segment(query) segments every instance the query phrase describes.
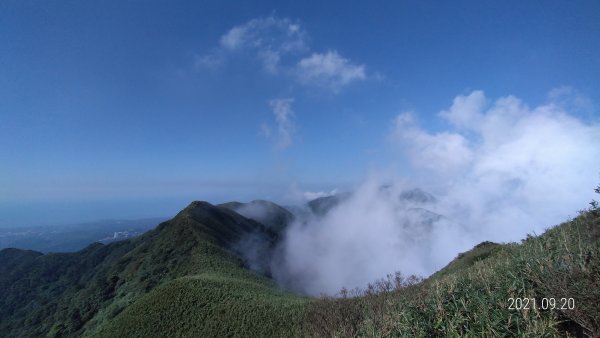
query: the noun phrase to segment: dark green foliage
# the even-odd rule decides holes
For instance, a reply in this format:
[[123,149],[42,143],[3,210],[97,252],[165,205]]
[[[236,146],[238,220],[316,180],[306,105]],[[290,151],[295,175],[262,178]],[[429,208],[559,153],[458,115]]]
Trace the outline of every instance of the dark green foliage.
[[[263,286],[263,291],[270,290],[277,295],[277,290],[269,280],[243,268],[245,262],[229,248],[247,233],[259,231],[268,237],[275,238],[274,234],[262,225],[225,208],[216,207],[204,202],[194,202],[170,221],[162,223],[156,229],[137,238],[107,245],[94,244],[77,253],[43,255],[29,251],[10,249],[0,251],[0,285],[3,291],[0,295],[0,336],[78,336],[85,332],[89,334],[97,332],[109,323],[129,313],[125,310],[160,285],[184,276],[204,276],[208,274],[231,281],[239,281],[243,287],[245,282]],[[241,287],[237,295],[243,295],[244,291]],[[219,288],[214,282],[211,287]]]
[[[19,266],[11,269],[0,275],[0,286],[4,292],[0,296],[0,315],[3,319],[0,323],[0,332],[9,332],[23,334],[30,332],[39,335],[46,334],[48,328],[58,321],[64,322],[66,330],[75,331],[80,329],[83,322],[95,312],[94,303],[102,301],[108,297],[106,289],[97,287],[103,280],[103,274],[95,272],[99,265],[113,265],[122,253],[132,247],[127,242],[116,243],[109,250],[105,245],[95,244],[78,253],[70,254],[57,254],[37,255],[34,260],[28,259],[24,260]],[[66,299],[77,298],[73,295],[81,289],[81,300],[76,308],[64,305]],[[4,262],[7,253],[15,249],[0,250],[0,261]],[[88,289],[84,288],[84,284],[88,284]]]
[[202,274],[176,279],[160,286],[123,311],[118,317],[97,333],[101,336],[146,337],[151,336],[170,337],[175,336],[198,337],[289,337],[299,335],[306,299],[277,291],[275,287],[263,281],[253,281],[248,279],[225,277],[219,274]]

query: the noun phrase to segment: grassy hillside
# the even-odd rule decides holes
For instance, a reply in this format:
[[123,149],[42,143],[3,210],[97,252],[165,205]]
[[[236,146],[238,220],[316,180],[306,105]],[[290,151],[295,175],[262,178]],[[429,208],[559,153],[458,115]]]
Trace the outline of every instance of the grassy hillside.
[[[239,306],[215,307],[223,316],[204,315],[197,312],[187,312],[191,318],[178,317],[180,322],[198,323],[196,317],[203,317],[202,325],[218,331],[247,332],[264,318],[261,311],[251,311],[256,317],[246,322],[223,320],[232,317],[226,312],[256,304],[260,310],[290,300],[291,304],[301,304],[305,299],[280,293],[270,280],[244,268],[244,261],[230,248],[247,233],[260,231],[264,236],[274,237],[273,233],[262,225],[225,208],[216,207],[204,202],[194,202],[170,221],[162,223],[155,229],[135,239],[107,245],[95,244],[77,253],[43,255],[29,251],[10,249],[0,251],[0,286],[4,292],[0,293],[0,336],[55,336],[104,335],[116,329],[121,330],[119,323],[135,324],[144,322],[145,315],[139,315],[142,310],[156,311],[143,304],[170,304],[175,307],[184,306],[169,296],[175,290],[197,291],[194,295],[186,294],[186,299],[197,301],[201,309],[209,310],[201,304],[213,304],[214,299],[229,299],[229,305],[239,302]],[[286,324],[286,334],[299,325],[298,306],[290,306],[290,312],[274,311]],[[262,323],[260,327],[265,332],[276,332],[281,328]],[[264,300],[263,305],[250,299]],[[170,331],[163,331],[165,337]]]
[[226,336],[243,337],[290,337],[299,335],[307,299],[277,291],[275,286],[260,280],[238,277],[227,277],[219,273],[195,275],[176,279],[158,287],[125,310],[104,328],[98,332],[98,336],[109,337],[119,336],[132,337],[158,336],[163,337],[179,336],[198,337],[222,337]]
[[[552,228],[540,236],[530,236],[520,244],[504,244],[484,243],[461,255],[446,267],[425,281],[412,277],[390,276],[350,295],[343,292],[341,299],[325,298],[310,304],[307,319],[308,335],[315,336],[346,337],[351,336],[415,337],[436,336],[579,336],[588,335],[597,338],[600,334],[600,218],[598,211],[583,213],[573,220]],[[511,298],[527,298],[528,308],[511,309]],[[568,309],[568,299],[572,299],[575,307]],[[556,308],[539,308],[554,304]]]
[[496,243],[487,241],[479,244],[467,252],[461,253],[452,261],[446,266],[431,276],[428,280],[437,280],[442,277],[463,271],[472,266],[476,263],[494,256],[503,250],[507,246]]
[[[398,274],[376,282],[364,290],[341,291],[339,298],[308,299],[279,290],[272,280],[251,271],[234,248],[245,235],[259,232],[266,238],[278,238],[272,230],[225,207],[213,206],[205,202],[194,202],[171,220],[138,238],[107,245],[95,244],[77,253],[44,255],[32,251],[9,249],[0,252],[0,336],[33,336],[66,337],[74,336],[117,337],[227,336],[232,337],[357,337],[506,336],[599,336],[600,330],[600,211],[589,211],[538,236],[529,236],[520,243],[500,244],[485,242],[460,255],[443,269],[425,280]],[[529,308],[511,309],[511,298],[528,299]],[[534,299],[537,306],[554,304],[554,308],[533,308]]]
[[[191,252],[175,255],[185,260],[185,268],[167,282],[142,297],[109,322],[88,333],[100,336],[170,336],[177,335],[224,336],[288,336],[297,334],[303,315],[304,305],[308,299],[280,291],[271,280],[245,269],[242,260],[231,252],[223,249],[236,243],[244,233],[249,233],[261,229],[268,234],[268,229],[225,208],[193,204],[173,219],[172,224],[160,225],[166,231],[179,233],[178,238],[183,239]],[[160,248],[167,251],[172,245],[172,237],[160,234],[158,243],[153,243],[153,249]],[[197,241],[190,242],[190,229],[196,230],[192,235],[198,237]]]

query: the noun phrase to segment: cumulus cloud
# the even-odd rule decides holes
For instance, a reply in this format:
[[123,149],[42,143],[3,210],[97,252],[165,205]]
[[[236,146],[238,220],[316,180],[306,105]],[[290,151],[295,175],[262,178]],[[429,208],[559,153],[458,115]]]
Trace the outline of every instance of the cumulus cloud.
[[[560,221],[584,206],[591,195],[590,188],[599,179],[600,161],[600,125],[586,123],[552,102],[531,109],[515,96],[502,97],[487,106],[483,92],[476,91],[468,95],[456,97],[450,110],[441,112],[439,116],[458,129],[442,133],[430,133],[414,125],[396,123],[393,134],[417,171],[427,172],[429,182],[445,187],[447,198],[454,205],[446,213],[452,214],[454,209],[469,224],[485,224],[488,231],[494,229],[494,239],[512,240],[524,235],[524,231],[506,231],[507,227],[515,230],[540,231],[544,227]],[[461,169],[456,171],[447,170],[449,162],[451,169]],[[422,154],[414,150],[424,150]]]
[[447,120],[454,125],[463,128],[468,128],[479,124],[482,111],[486,102],[485,96],[483,91],[473,91],[469,96],[457,96],[453,101],[453,103],[449,110],[440,112],[438,115]]
[[349,60],[338,54],[337,51],[329,51],[325,53],[315,53],[299,61],[296,67],[296,74],[299,82],[305,84],[316,85],[328,88],[334,91],[339,91],[340,88],[353,82],[366,79],[365,65],[358,65],[354,64]]
[[403,113],[396,117],[394,121],[394,128],[391,136],[395,141],[410,145],[405,149],[413,163],[415,165],[442,173],[453,174],[472,161],[473,155],[467,139],[463,135],[447,132],[443,132],[430,134],[420,129],[415,121],[413,114],[409,113]]
[[294,99],[288,98],[283,99],[275,99],[268,102],[275,118],[276,130],[276,134],[274,133],[269,125],[265,123],[261,124],[259,133],[264,136],[275,141],[275,148],[278,150],[283,150],[290,146],[293,142],[293,136],[295,132],[295,114],[291,107]]
[[[594,196],[593,190],[600,177],[600,123],[586,122],[551,100],[536,107],[529,107],[516,96],[507,96],[490,101],[481,90],[457,96],[450,107],[437,115],[449,124],[447,131],[429,132],[420,126],[414,114],[402,113],[393,121],[390,139],[410,162],[414,172],[411,182],[389,175],[372,174],[352,195],[322,217],[310,217],[290,225],[283,247],[280,260],[273,268],[274,274],[282,284],[308,294],[335,293],[342,287],[363,287],[369,282],[395,271],[428,275],[440,269],[460,252],[468,250],[481,241],[518,241],[530,233],[542,233],[547,227],[560,223],[584,208]],[[419,200],[417,204],[406,199],[414,187],[420,187],[434,194],[436,198]]]

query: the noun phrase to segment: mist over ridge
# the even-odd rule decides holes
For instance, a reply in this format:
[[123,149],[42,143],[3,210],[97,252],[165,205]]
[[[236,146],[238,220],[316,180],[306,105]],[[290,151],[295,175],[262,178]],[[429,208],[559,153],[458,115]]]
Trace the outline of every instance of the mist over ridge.
[[437,115],[450,125],[447,131],[431,133],[421,128],[412,112],[399,114],[395,119],[388,139],[410,163],[413,169],[413,178],[402,178],[389,173],[373,172],[350,194],[338,199],[323,212],[312,213],[296,219],[288,228],[272,264],[273,275],[283,286],[312,295],[323,293],[334,294],[342,288],[364,287],[368,283],[395,271],[426,276],[440,269],[458,254],[483,241],[509,242],[519,240],[532,233],[540,234],[548,227],[576,214],[594,196],[591,188],[599,178],[600,158],[600,125],[595,121],[584,121],[568,111],[574,108],[551,101],[532,109],[516,97],[510,96],[491,101],[479,90],[455,98],[450,108]]

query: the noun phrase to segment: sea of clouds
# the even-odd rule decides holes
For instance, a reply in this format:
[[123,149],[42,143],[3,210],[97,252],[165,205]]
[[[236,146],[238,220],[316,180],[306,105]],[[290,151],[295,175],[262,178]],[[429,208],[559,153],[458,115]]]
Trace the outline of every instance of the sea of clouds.
[[[412,167],[412,177],[408,180],[389,173],[373,173],[346,199],[322,217],[311,215],[297,218],[288,228],[271,264],[274,277],[284,286],[310,295],[335,294],[342,288],[364,287],[368,283],[395,271],[426,276],[442,268],[458,254],[485,240],[500,242],[517,241],[529,234],[540,234],[547,228],[575,216],[594,197],[593,189],[600,180],[600,123],[582,118],[580,100],[570,99],[574,94],[566,87],[553,93],[547,102],[531,108],[515,96],[509,96],[490,101],[481,90],[457,96],[449,109],[439,112],[438,117],[447,123],[447,131],[429,132],[420,126],[417,116],[410,112],[399,114],[393,121],[388,139]],[[434,201],[417,202],[401,197],[402,193],[418,187],[436,196]]]

